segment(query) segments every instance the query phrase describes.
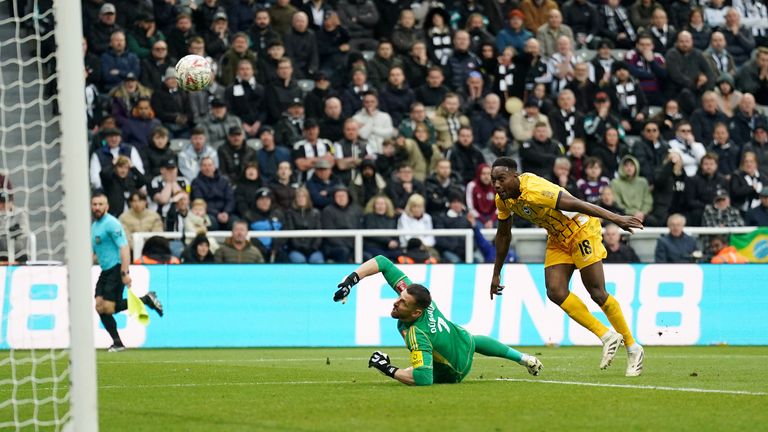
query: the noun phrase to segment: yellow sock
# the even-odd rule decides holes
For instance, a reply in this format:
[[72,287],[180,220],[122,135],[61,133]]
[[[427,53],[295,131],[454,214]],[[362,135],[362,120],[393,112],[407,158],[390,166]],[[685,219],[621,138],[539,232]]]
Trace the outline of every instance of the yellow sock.
[[571,318],[594,334],[599,338],[600,338],[608,332],[608,328],[590,313],[585,304],[575,295],[573,293],[569,293],[569,295],[560,306]]
[[607,300],[601,307],[614,329],[619,333],[623,335],[625,344],[628,348],[635,343],[635,341],[626,322],[622,311],[620,305],[613,296],[609,294]]

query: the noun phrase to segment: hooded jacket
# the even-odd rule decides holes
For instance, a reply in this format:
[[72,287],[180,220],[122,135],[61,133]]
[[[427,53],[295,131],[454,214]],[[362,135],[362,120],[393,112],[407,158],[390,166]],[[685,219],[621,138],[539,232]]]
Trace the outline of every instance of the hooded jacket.
[[478,218],[479,222],[485,223],[489,221],[495,221],[497,218],[495,200],[496,191],[492,183],[483,184],[480,178],[482,170],[489,166],[484,163],[477,165],[474,179],[468,183],[466,191],[466,201],[468,210]]
[[[647,215],[652,209],[653,201],[648,182],[645,178],[639,176],[640,168],[639,163],[635,157],[631,155],[625,155],[621,160],[618,170],[619,174],[619,178],[613,180],[611,183],[616,199],[617,204],[624,209],[630,215],[639,212]],[[630,161],[634,163],[636,168],[635,174],[631,177],[626,174],[624,168],[625,161]]]

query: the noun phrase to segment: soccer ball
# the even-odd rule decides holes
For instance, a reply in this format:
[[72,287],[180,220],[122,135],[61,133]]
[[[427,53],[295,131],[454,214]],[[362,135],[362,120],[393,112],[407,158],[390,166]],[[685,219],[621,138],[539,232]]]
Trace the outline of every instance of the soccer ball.
[[179,60],[175,67],[176,76],[180,87],[185,90],[190,91],[198,91],[204,89],[211,83],[213,76],[211,65],[205,58],[197,55],[187,55]]

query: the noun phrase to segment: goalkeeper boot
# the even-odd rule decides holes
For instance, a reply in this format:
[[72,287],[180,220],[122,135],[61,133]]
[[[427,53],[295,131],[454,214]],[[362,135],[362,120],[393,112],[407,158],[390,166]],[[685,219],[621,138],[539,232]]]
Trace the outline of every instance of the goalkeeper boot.
[[643,369],[644,351],[643,347],[636,343],[627,349],[628,355],[628,362],[626,371],[625,376],[630,377],[641,376]]
[[120,344],[114,344],[108,348],[107,352],[112,353],[125,351],[126,349],[124,345]]
[[144,303],[152,309],[156,311],[161,318],[163,315],[163,307],[161,303],[157,297],[156,292],[150,291],[145,295],[141,299]]
[[622,335],[613,331],[608,331],[601,339],[603,343],[602,356],[600,365],[600,369],[605,369],[610,366],[619,348],[625,340]]
[[525,365],[529,373],[534,376],[538,376],[543,368],[543,366],[539,359],[534,356],[529,355],[526,361]]

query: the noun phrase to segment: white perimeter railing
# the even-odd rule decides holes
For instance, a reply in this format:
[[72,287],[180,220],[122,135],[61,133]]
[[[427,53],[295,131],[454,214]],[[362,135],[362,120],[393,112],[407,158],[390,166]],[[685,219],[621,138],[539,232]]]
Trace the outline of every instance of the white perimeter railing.
[[[269,231],[249,231],[248,238],[354,238],[354,261],[360,264],[363,260],[363,239],[369,237],[430,236],[441,237],[465,237],[465,262],[469,263],[473,262],[474,240],[474,231],[470,229],[436,229],[425,231],[387,229],[362,230],[301,230]],[[512,239],[520,262],[542,262],[546,248],[546,230],[538,228],[512,229]],[[636,232],[629,237],[631,244],[643,262],[653,262],[653,251],[658,237],[669,232],[665,227],[650,227]],[[736,227],[732,228],[712,227],[691,227],[684,229],[686,233],[693,236],[708,235],[738,234],[749,233],[758,227]],[[181,232],[135,232],[133,236],[133,257],[139,257],[146,239],[155,236],[160,236],[170,240],[182,238]],[[207,236],[219,240],[231,236],[231,231],[208,231]],[[493,239],[496,229],[482,229],[481,234],[488,239]],[[187,238],[191,238],[188,233]]]

